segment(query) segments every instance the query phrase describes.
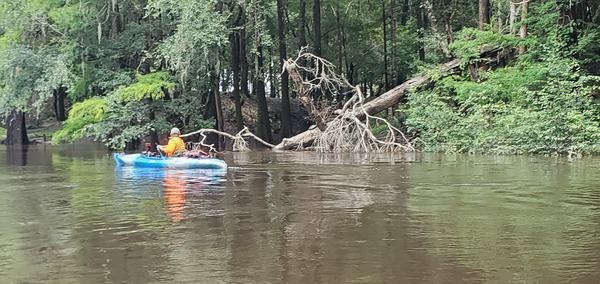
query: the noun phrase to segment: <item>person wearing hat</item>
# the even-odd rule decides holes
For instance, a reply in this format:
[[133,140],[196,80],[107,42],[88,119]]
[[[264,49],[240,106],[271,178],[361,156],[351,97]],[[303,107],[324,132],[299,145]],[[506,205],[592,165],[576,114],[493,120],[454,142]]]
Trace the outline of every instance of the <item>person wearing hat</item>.
[[166,157],[173,157],[184,156],[187,151],[185,147],[185,143],[180,136],[181,134],[179,128],[172,128],[170,134],[170,138],[167,145],[159,145],[156,147],[168,156]]

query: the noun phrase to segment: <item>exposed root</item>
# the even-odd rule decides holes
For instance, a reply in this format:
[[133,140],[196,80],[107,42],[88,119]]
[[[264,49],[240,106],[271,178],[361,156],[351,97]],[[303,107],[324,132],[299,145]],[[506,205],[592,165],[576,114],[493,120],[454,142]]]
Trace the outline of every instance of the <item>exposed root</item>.
[[[398,129],[392,125],[384,118],[369,115],[363,108],[364,97],[358,86],[355,88],[356,93],[344,106],[343,110],[338,110],[338,116],[328,123],[327,127],[316,140],[313,146],[317,151],[324,152],[380,152],[411,151],[415,150],[410,140]],[[379,138],[374,135],[370,128],[370,124],[381,123],[386,125],[388,129],[383,137]],[[357,110],[365,115],[365,120],[362,121],[356,116]],[[403,143],[397,142],[401,138]]]
[[[350,90],[350,94],[353,88],[344,77],[335,73],[335,66],[330,62],[311,53],[306,52],[303,47],[296,59],[289,59],[284,62],[283,68],[288,71],[290,78],[297,90],[298,94],[298,98],[303,104],[307,110],[311,119],[319,129],[324,130],[327,126],[327,121],[332,118],[333,108],[325,105],[327,105],[326,101],[322,100],[318,101],[318,106],[310,95],[317,93],[345,96],[345,90]],[[298,63],[300,61],[308,63],[305,67]]]
[[[300,99],[308,109],[312,119],[321,131],[320,135],[312,142],[312,148],[321,152],[381,152],[404,151],[415,151],[412,143],[401,131],[392,125],[384,118],[369,115],[363,106],[365,98],[359,88],[350,85],[344,77],[334,73],[335,66],[328,61],[302,50],[296,60],[288,59],[283,66],[288,72],[298,91]],[[343,109],[333,112],[327,108],[320,108],[315,105],[310,95],[315,89],[332,94],[343,94],[339,97],[353,96],[344,104]],[[369,128],[377,123],[386,125],[388,129],[384,137],[376,137]],[[296,63],[301,59],[306,62],[314,62],[308,65],[316,67],[303,67]],[[286,147],[278,145],[277,149]],[[307,80],[301,74],[306,74]],[[358,118],[364,116],[364,121]],[[336,118],[331,114],[337,114]],[[297,145],[303,145],[300,141]]]

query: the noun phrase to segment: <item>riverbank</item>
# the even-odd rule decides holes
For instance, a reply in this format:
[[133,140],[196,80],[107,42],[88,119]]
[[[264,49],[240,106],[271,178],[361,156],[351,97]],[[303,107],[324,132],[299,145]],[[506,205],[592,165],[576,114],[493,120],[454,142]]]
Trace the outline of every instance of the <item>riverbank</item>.
[[[32,118],[27,118],[27,134],[31,144],[50,143],[55,132],[61,129],[63,124],[55,120],[51,113],[45,113],[42,118],[38,119]],[[281,120],[281,100],[277,98],[266,98],[268,106],[272,138],[275,143],[281,142],[281,128],[280,124]],[[307,129],[310,124],[307,112],[298,100],[292,99],[290,102],[290,110],[293,134],[297,134]],[[221,97],[224,125],[224,131],[233,134],[237,132],[235,113],[235,104],[231,95],[227,93],[223,93]],[[242,110],[243,124],[249,128],[252,132],[257,132],[258,105],[254,99],[244,98]],[[3,145],[7,137],[7,129],[0,127],[0,143]],[[182,129],[183,131],[190,132],[198,129]]]

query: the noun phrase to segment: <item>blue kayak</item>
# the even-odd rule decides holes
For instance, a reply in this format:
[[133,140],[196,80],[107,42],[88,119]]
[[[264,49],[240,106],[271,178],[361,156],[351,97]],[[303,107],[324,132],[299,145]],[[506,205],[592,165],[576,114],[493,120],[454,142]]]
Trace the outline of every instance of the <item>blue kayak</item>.
[[151,157],[140,154],[128,154],[118,153],[113,155],[118,165],[141,167],[164,168],[184,168],[207,169],[227,169],[227,165],[223,160],[205,157],[198,158],[182,157],[173,157],[169,158],[165,157]]

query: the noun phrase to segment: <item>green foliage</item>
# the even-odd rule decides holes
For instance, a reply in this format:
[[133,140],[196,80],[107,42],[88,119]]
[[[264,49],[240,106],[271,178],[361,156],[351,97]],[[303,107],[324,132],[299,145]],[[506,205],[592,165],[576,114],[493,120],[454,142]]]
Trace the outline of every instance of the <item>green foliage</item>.
[[105,98],[93,97],[95,98],[90,98],[82,102],[75,103],[69,113],[69,117],[67,121],[65,121],[63,128],[54,133],[52,137],[52,142],[56,144],[63,141],[69,141],[71,142],[81,138],[88,137],[87,128],[89,125],[100,122],[104,119],[108,110],[108,104]]
[[124,104],[116,101],[114,96],[98,97],[90,98],[75,104],[69,113],[69,116],[62,129],[56,132],[52,138],[52,142],[56,144],[64,141],[69,142],[77,141],[79,139],[89,137],[97,141],[101,141],[111,148],[118,149],[124,148],[126,143],[135,139],[145,136],[152,127],[152,122],[148,121],[149,106],[138,101],[132,101]]
[[407,116],[407,123],[410,131],[417,132],[425,143],[424,150],[455,152],[518,154],[529,153],[553,154],[560,153],[590,153],[600,150],[600,104],[591,94],[598,89],[600,78],[581,74],[572,60],[565,59],[531,65],[518,71],[510,68],[481,73],[485,80],[482,84],[463,79],[450,78],[438,82],[433,91],[410,94],[408,107],[401,111]]
[[[204,109],[205,105],[195,97],[191,96],[182,96],[163,103],[164,110],[168,118],[172,121],[179,121],[184,129],[191,129],[212,128],[214,124],[214,120],[212,119],[207,120],[203,119],[203,113],[198,111],[199,110]],[[167,130],[168,125],[163,129]]]
[[109,108],[103,120],[86,126],[87,137],[92,137],[94,140],[103,142],[107,146],[113,149],[123,149],[126,143],[146,136],[153,127],[154,123],[147,118],[150,111],[150,106],[139,102],[129,102],[123,105],[109,100],[108,104]]
[[21,45],[8,45],[4,48],[0,48],[0,117],[5,117],[13,110],[22,111],[28,113],[39,114],[46,103],[52,96],[53,90],[61,87],[70,87],[73,77],[70,71],[64,56],[51,49],[41,49],[36,51]]
[[448,46],[456,56],[461,59],[463,69],[466,65],[482,61],[480,55],[483,50],[500,49],[515,49],[519,39],[512,35],[501,34],[493,31],[485,30],[480,30],[473,28],[463,28],[456,36],[456,40]]
[[[475,81],[465,74],[443,78],[434,75],[435,85],[433,89],[409,95],[409,102],[401,111],[406,118],[406,126],[424,142],[424,150],[454,152],[520,154],[530,153],[547,154],[576,154],[597,153],[600,149],[600,100],[593,95],[598,93],[600,78],[589,74],[582,68],[583,64],[594,64],[596,56],[581,57],[581,55],[597,49],[598,36],[594,29],[584,29],[575,20],[561,26],[559,7],[551,1],[531,6],[532,10],[527,20],[529,34],[526,40],[518,39],[514,36],[465,28],[457,36],[457,40],[449,46],[462,60],[463,66],[480,62],[479,53],[483,50],[497,47],[513,51],[520,45],[526,45],[527,53],[503,67],[486,71],[479,69],[479,78]],[[578,41],[572,40],[577,33]]]
[[[170,77],[166,72],[159,72],[149,74],[137,76],[137,82],[117,88],[106,96],[90,98],[74,105],[62,130],[58,131],[53,137],[53,143],[58,143],[64,141],[75,141],[81,138],[88,137],[104,143],[109,147],[115,149],[123,149],[128,142],[146,137],[151,130],[162,132],[166,131],[174,125],[168,121],[185,121],[185,126],[193,129],[212,126],[211,121],[206,121],[201,118],[201,112],[197,111],[203,107],[197,98],[184,96],[168,101],[161,100],[166,92],[174,92],[175,84],[169,81]],[[151,111],[157,112],[162,109],[166,114],[151,120],[149,115]]]
[[128,102],[133,101],[140,101],[144,99],[148,99],[155,100],[163,98],[166,92],[173,92],[175,88],[175,83],[169,81],[169,76],[167,72],[158,72],[144,75],[136,75],[137,82],[118,90],[116,100]]
[[217,0],[200,1],[190,0],[173,1],[153,0],[148,2],[148,8],[149,14],[155,17],[161,17],[165,14],[169,14],[173,16],[177,25],[176,32],[163,40],[159,47],[158,52],[168,63],[173,69],[179,72],[181,81],[185,83],[189,80],[188,76],[195,78],[198,74],[194,71],[201,71],[201,69],[195,69],[194,66],[201,66],[216,59],[215,56],[219,54],[219,49],[227,43],[227,38],[229,31],[226,25],[229,14],[224,12],[218,13],[214,10],[217,5]]
[[165,71],[137,76],[137,82],[118,88],[106,97],[94,97],[75,104],[71,110],[63,129],[56,133],[53,138],[54,144],[63,141],[73,141],[85,137],[90,137],[103,142],[108,146],[114,148],[123,148],[126,142],[145,136],[152,127],[154,122],[148,120],[151,106],[142,101],[149,99],[159,99],[163,97],[165,91],[173,91],[175,84],[169,81],[169,76]]

